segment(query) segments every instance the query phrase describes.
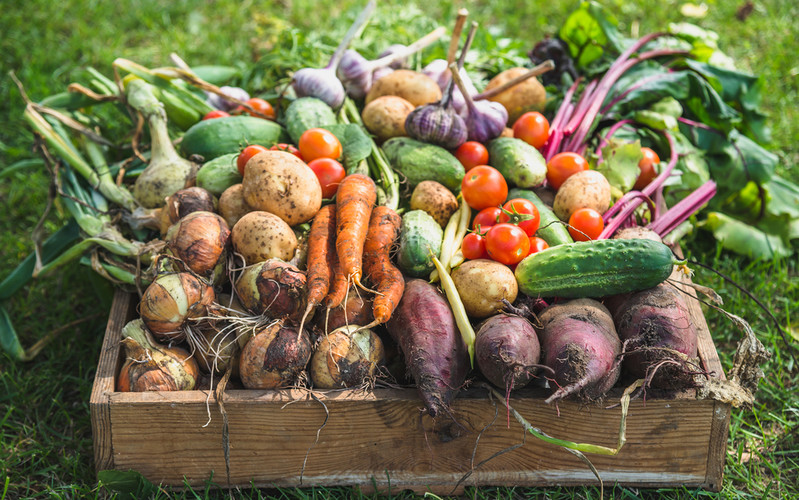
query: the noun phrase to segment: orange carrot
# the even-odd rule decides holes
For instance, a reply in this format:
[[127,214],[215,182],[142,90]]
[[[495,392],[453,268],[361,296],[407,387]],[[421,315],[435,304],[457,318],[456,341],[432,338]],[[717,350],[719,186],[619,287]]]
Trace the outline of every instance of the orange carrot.
[[364,247],[364,270],[370,282],[376,290],[377,294],[373,300],[373,311],[374,321],[364,328],[369,328],[387,322],[402,297],[404,290],[404,278],[401,272],[393,265],[390,255],[393,246],[399,235],[401,222],[400,216],[393,209],[383,206],[378,206],[372,212]]
[[331,281],[328,293],[325,299],[324,305],[329,309],[337,307],[344,301],[348,288],[348,283],[347,278],[340,265],[336,256],[336,252],[332,252],[332,263],[331,270],[332,274]]
[[360,174],[350,174],[341,181],[336,196],[336,221],[337,227],[336,250],[339,264],[348,280],[352,280],[359,288],[369,291],[361,284],[363,248],[368,229],[371,212],[376,202],[376,187],[374,181],[367,176]]
[[307,306],[301,321],[299,331],[302,331],[304,323],[308,315],[321,301],[327,295],[330,285],[332,270],[334,265],[336,226],[336,206],[331,204],[321,208],[314,218],[309,232],[308,241],[306,284],[307,293],[306,298]]

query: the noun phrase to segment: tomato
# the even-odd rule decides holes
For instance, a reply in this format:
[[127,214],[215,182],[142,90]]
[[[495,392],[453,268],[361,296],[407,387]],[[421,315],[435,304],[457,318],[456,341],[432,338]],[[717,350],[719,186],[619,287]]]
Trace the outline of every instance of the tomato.
[[540,225],[540,215],[536,206],[529,200],[522,198],[516,198],[506,202],[502,209],[499,219],[499,223],[509,222],[518,225],[529,236],[534,236]]
[[601,214],[596,210],[589,208],[582,208],[575,211],[569,218],[569,233],[575,241],[583,241],[594,240],[598,238],[604,228],[604,223]]
[[657,175],[655,165],[660,164],[660,159],[656,152],[647,147],[642,147],[641,150],[644,156],[639,162],[638,165],[640,172],[633,189],[640,190],[647,186]]
[[472,229],[484,235],[489,228],[498,223],[498,219],[502,212],[499,207],[493,206],[495,207],[488,207],[478,212],[474,219],[472,226]]
[[529,238],[530,247],[528,255],[542,251],[550,247],[546,241],[539,237],[533,236]]
[[318,158],[309,162],[308,166],[313,170],[317,177],[322,188],[322,194],[323,198],[332,198],[336,193],[339,185],[346,175],[344,167],[336,160],[328,158]]
[[297,148],[293,144],[279,143],[270,147],[270,150],[275,151],[282,151],[290,153],[294,155],[300,159],[304,161],[304,159]]
[[455,156],[461,163],[467,172],[472,168],[479,165],[488,165],[489,156],[487,148],[481,143],[474,141],[466,141],[455,151]]
[[336,160],[340,158],[343,150],[341,144],[334,134],[325,129],[319,128],[312,128],[305,131],[301,136],[298,142],[298,148],[303,158],[308,162],[318,158],[327,158]]
[[238,106],[234,111],[235,114],[242,114],[246,113],[254,117],[263,118],[274,120],[276,116],[273,106],[266,100],[259,98],[252,98],[245,101],[249,106],[253,108],[254,112],[242,106]]
[[486,250],[489,256],[494,260],[507,265],[512,265],[519,262],[528,255],[530,242],[528,237],[522,229],[512,224],[506,223],[500,223],[490,228],[486,236]]
[[539,149],[545,145],[549,137],[549,122],[540,112],[527,112],[520,116],[513,125],[513,136],[526,142],[534,147]]
[[464,238],[462,244],[462,252],[465,259],[486,259],[490,258],[486,250],[486,240],[484,236],[477,233],[473,232],[467,234]]
[[261,152],[268,151],[268,149],[263,146],[257,145],[251,145],[244,148],[241,152],[237,158],[237,167],[239,172],[243,177],[245,166],[249,159]]
[[470,207],[477,210],[481,210],[488,207],[497,206],[503,203],[507,197],[508,189],[506,181],[500,172],[494,168],[486,165],[482,165],[471,168],[463,178],[461,191],[464,199]]
[[549,184],[553,189],[557,190],[567,178],[577,172],[589,169],[589,163],[581,156],[572,152],[563,152],[553,156],[547,164],[547,173],[546,177]]
[[222,110],[215,110],[208,112],[202,119],[202,120],[206,120],[231,116],[230,114]]

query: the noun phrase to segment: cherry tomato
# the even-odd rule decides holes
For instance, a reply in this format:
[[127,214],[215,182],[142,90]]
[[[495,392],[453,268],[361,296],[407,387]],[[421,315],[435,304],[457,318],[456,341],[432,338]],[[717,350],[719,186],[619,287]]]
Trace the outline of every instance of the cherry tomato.
[[273,120],[276,118],[274,107],[266,100],[259,98],[252,98],[245,101],[249,106],[253,108],[254,112],[242,106],[238,106],[234,111],[235,114],[248,114],[255,117]]
[[545,145],[549,137],[549,122],[540,112],[527,112],[520,116],[513,125],[513,136],[526,142],[534,147],[539,149]]
[[528,255],[542,251],[550,247],[546,241],[539,237],[533,236],[529,238],[530,247]]
[[486,240],[484,236],[477,233],[473,232],[467,234],[464,238],[462,244],[462,252],[465,259],[473,260],[474,259],[486,259],[490,258],[486,250]]
[[596,210],[589,208],[582,208],[575,211],[569,218],[569,233],[575,241],[583,241],[594,240],[598,238],[604,228],[604,223],[601,214]]
[[660,159],[656,152],[647,147],[642,147],[641,150],[644,156],[639,162],[638,165],[640,172],[633,189],[640,190],[647,186],[657,175],[655,168],[655,165],[660,164]]
[[528,255],[530,242],[528,237],[524,231],[517,226],[507,223],[501,223],[491,227],[486,236],[486,250],[489,256],[494,260],[507,265],[513,265],[519,262]]
[[270,147],[270,150],[277,151],[282,151],[290,153],[297,157],[301,160],[305,161],[299,151],[294,145],[290,144],[283,143],[279,143]]
[[485,234],[488,230],[491,227],[498,223],[498,219],[502,212],[499,207],[488,207],[478,212],[474,219],[472,227],[473,230],[478,232],[481,234]]
[[581,156],[572,152],[563,152],[553,156],[547,164],[547,180],[549,184],[553,189],[557,190],[567,178],[577,172],[589,169],[589,163]]
[[319,128],[313,128],[305,131],[301,136],[298,142],[298,148],[303,158],[308,162],[318,158],[328,158],[336,160],[340,158],[343,150],[341,144],[334,134],[325,129]]
[[335,195],[340,184],[346,175],[344,167],[336,160],[328,158],[318,158],[309,162],[308,165],[315,173],[319,181],[322,188],[322,194],[323,198],[331,198]]
[[215,110],[208,112],[202,119],[202,120],[206,120],[231,116],[230,114],[222,110]]
[[243,177],[245,166],[250,158],[261,152],[268,151],[268,149],[263,146],[259,145],[251,145],[244,148],[241,152],[237,158],[237,167],[239,172]]
[[509,222],[517,225],[524,230],[528,236],[534,236],[540,225],[540,215],[536,206],[529,200],[522,198],[516,198],[506,202],[499,217],[499,223]]
[[506,181],[500,172],[494,168],[486,165],[481,165],[472,168],[464,177],[462,183],[462,195],[467,204],[472,208],[478,210],[493,206],[497,206],[503,203],[507,197],[508,189]]
[[466,141],[455,151],[455,156],[461,163],[467,172],[472,168],[479,165],[488,165],[489,156],[487,148],[481,143],[474,141]]

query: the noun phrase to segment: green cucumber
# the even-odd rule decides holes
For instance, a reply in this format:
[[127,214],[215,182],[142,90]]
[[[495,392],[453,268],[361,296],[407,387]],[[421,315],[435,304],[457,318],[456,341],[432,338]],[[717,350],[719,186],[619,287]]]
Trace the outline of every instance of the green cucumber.
[[414,210],[406,213],[402,218],[400,238],[397,262],[400,269],[404,274],[419,278],[427,277],[435,267],[431,257],[431,251],[438,259],[443,239],[443,230],[433,217],[422,210]]
[[216,196],[220,196],[227,188],[242,181],[242,177],[238,170],[237,163],[237,159],[240,153],[231,153],[216,158],[206,163],[198,170],[195,183],[199,187],[205,189]]
[[509,186],[516,186],[522,188],[531,188],[540,184],[545,180],[547,171],[545,159],[537,149],[520,139],[508,137],[500,137],[489,142],[488,148],[490,164],[504,176]]
[[642,290],[654,287],[668,278],[675,264],[685,263],[676,259],[668,246],[656,241],[640,239],[605,239],[559,245],[528,256],[516,266],[515,275],[521,292],[531,297],[596,298]]
[[521,198],[526,199],[534,204],[538,210],[540,218],[540,224],[538,229],[536,235],[545,240],[550,247],[574,242],[566,226],[542,200],[533,191],[524,189],[514,188],[508,192],[508,199]]
[[233,116],[200,121],[186,131],[180,145],[182,153],[187,157],[195,154],[203,157],[206,162],[223,155],[240,152],[245,146],[257,144],[268,148],[276,143],[285,142],[287,138],[285,131],[280,125],[270,120],[244,115]]
[[423,180],[432,180],[438,182],[457,194],[460,190],[465,171],[463,166],[457,158],[444,148],[407,137],[394,137],[383,143],[382,148],[391,166],[399,173],[401,181],[405,180],[411,190]]
[[242,74],[241,70],[235,67],[230,66],[212,65],[202,65],[192,67],[191,71],[204,81],[217,86],[225,85],[235,78],[240,78]]
[[298,144],[301,135],[307,130],[313,128],[317,128],[337,123],[336,115],[330,106],[320,99],[313,97],[303,97],[294,100],[287,108],[284,115],[283,121],[294,144]]

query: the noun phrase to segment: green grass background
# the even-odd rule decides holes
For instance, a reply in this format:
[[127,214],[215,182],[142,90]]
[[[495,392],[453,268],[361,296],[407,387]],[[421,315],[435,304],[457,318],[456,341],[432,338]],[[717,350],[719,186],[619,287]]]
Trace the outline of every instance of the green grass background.
[[[314,30],[334,22],[347,9],[362,2],[275,1],[188,1],[31,0],[4,4],[0,24],[0,168],[32,156],[33,136],[20,119],[24,100],[7,74],[13,69],[34,101],[65,89],[81,66],[90,65],[109,75],[112,60],[122,56],[149,66],[168,65],[168,53],[175,51],[192,64],[220,64],[249,63],[265,47],[277,20]],[[75,265],[55,276],[34,282],[6,304],[25,346],[31,345],[44,334],[78,318],[88,319],[81,326],[67,329],[31,363],[17,363],[0,353],[0,498],[92,498],[109,494],[98,486],[94,475],[88,401],[112,290],[88,268]],[[726,309],[747,319],[773,354],[753,410],[734,410],[721,498],[799,498],[799,439],[799,399],[795,395],[798,369],[774,326],[746,296],[708,272],[697,270],[696,281],[711,287],[724,297]],[[799,4],[783,0],[754,1],[751,15],[741,22],[735,14],[745,1],[708,0],[706,17],[691,20],[720,34],[719,46],[736,59],[739,67],[763,76],[765,109],[770,113],[774,141],[770,146],[781,158],[780,174],[799,183],[795,165],[799,159],[798,63],[795,40],[799,38]],[[769,306],[784,326],[795,325],[799,302],[799,283],[795,261],[753,262],[722,250],[704,233],[690,236],[684,244],[690,255],[732,276]],[[530,44],[555,31],[577,2],[531,1],[447,2],[383,1],[380,8],[395,10],[400,17],[411,3],[437,19],[451,20],[457,7],[466,6],[481,25],[501,28],[506,35]],[[0,279],[33,249],[29,234],[44,210],[50,177],[38,167],[0,174]],[[644,34],[682,20],[680,0],[603,1],[618,16],[623,32]],[[597,488],[482,488],[468,492],[480,498],[597,498]],[[719,314],[708,310],[709,323],[726,368],[740,333]],[[616,488],[605,492],[612,498],[690,498],[715,495],[689,489],[647,490]],[[236,497],[257,498],[273,495],[288,498],[313,498],[359,494],[347,489],[315,489],[274,491],[242,490]],[[226,494],[212,491],[163,491],[157,494],[162,498],[223,498]],[[56,205],[44,226],[51,232],[61,226],[67,215]]]

